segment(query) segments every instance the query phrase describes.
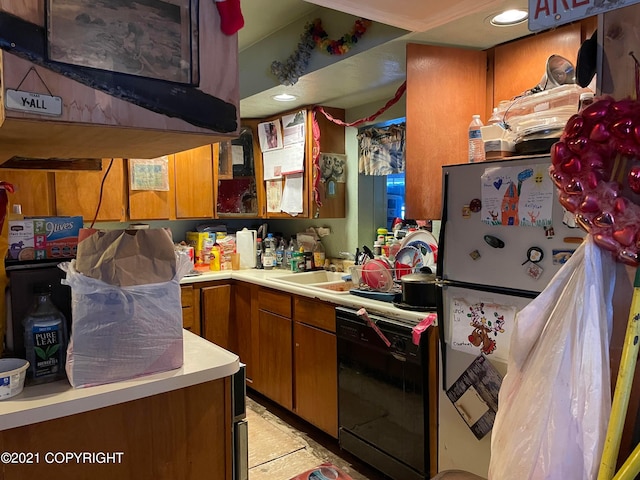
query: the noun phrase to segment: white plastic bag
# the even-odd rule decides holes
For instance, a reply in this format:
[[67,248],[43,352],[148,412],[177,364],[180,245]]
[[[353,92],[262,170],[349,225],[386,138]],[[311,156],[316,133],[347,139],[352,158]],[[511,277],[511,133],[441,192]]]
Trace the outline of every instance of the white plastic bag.
[[59,265],[67,272],[65,283],[71,287],[72,301],[72,329],[67,353],[66,370],[69,381],[74,388],[120,381],[181,367],[183,363],[183,337],[180,280],[190,268],[190,260],[186,254],[178,254],[177,258],[176,273],[173,279],[167,282],[119,287],[81,274],[75,269],[75,260]]
[[489,480],[557,480],[596,479],[611,407],[609,352],[613,308],[612,299],[615,281],[615,262],[610,253],[599,249],[589,235],[569,260],[557,273],[544,291],[517,315],[515,328],[511,338],[508,368],[499,393],[498,411],[492,433]]

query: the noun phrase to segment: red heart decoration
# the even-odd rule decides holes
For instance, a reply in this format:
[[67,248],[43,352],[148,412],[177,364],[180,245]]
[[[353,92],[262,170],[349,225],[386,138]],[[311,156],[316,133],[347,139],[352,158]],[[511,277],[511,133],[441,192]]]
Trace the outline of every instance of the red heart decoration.
[[552,180],[560,190],[560,203],[569,211],[575,214],[577,223],[592,235],[595,241],[601,248],[614,252],[619,261],[637,267],[640,263],[640,101],[628,99],[617,101],[610,97],[603,97],[570,118],[566,125],[561,138],[551,149],[552,164],[549,169]]

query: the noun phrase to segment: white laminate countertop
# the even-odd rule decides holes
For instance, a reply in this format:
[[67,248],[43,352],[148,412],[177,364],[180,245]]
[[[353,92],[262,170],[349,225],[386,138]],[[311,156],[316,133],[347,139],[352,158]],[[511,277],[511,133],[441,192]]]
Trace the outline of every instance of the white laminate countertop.
[[186,330],[183,330],[184,360],[183,366],[177,369],[124,381],[90,387],[75,389],[65,380],[40,385],[26,386],[20,394],[0,402],[0,431],[93,410],[203,383],[232,375],[239,370],[239,360],[238,356]]
[[[393,303],[365,298],[345,292],[337,292],[321,288],[287,282],[278,280],[278,277],[292,274],[288,271],[280,269],[267,270],[259,269],[242,269],[240,270],[206,271],[200,275],[184,277],[181,281],[181,285],[186,285],[194,283],[218,280],[226,280],[233,279],[248,282],[298,295],[314,298],[341,306],[357,309],[365,308],[368,313],[377,314],[389,318],[419,322],[433,312],[410,311],[396,307]],[[432,324],[437,326],[437,320]]]

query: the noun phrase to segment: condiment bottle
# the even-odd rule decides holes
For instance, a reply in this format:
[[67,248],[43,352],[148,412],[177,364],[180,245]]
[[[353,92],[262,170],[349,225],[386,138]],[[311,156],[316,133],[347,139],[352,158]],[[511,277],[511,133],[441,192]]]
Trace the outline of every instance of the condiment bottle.
[[323,268],[325,261],[326,253],[323,245],[319,239],[314,245],[313,254],[313,261],[315,268]]

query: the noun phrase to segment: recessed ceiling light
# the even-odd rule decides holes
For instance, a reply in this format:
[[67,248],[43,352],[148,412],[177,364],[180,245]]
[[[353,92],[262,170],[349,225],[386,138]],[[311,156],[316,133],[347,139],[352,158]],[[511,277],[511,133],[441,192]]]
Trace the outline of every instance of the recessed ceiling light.
[[289,94],[284,93],[273,96],[272,98],[277,101],[286,102],[296,100],[297,98],[296,96]]
[[491,24],[495,26],[510,26],[519,24],[525,21],[528,17],[528,11],[524,10],[516,9],[512,9],[503,12],[494,16],[490,21]]

